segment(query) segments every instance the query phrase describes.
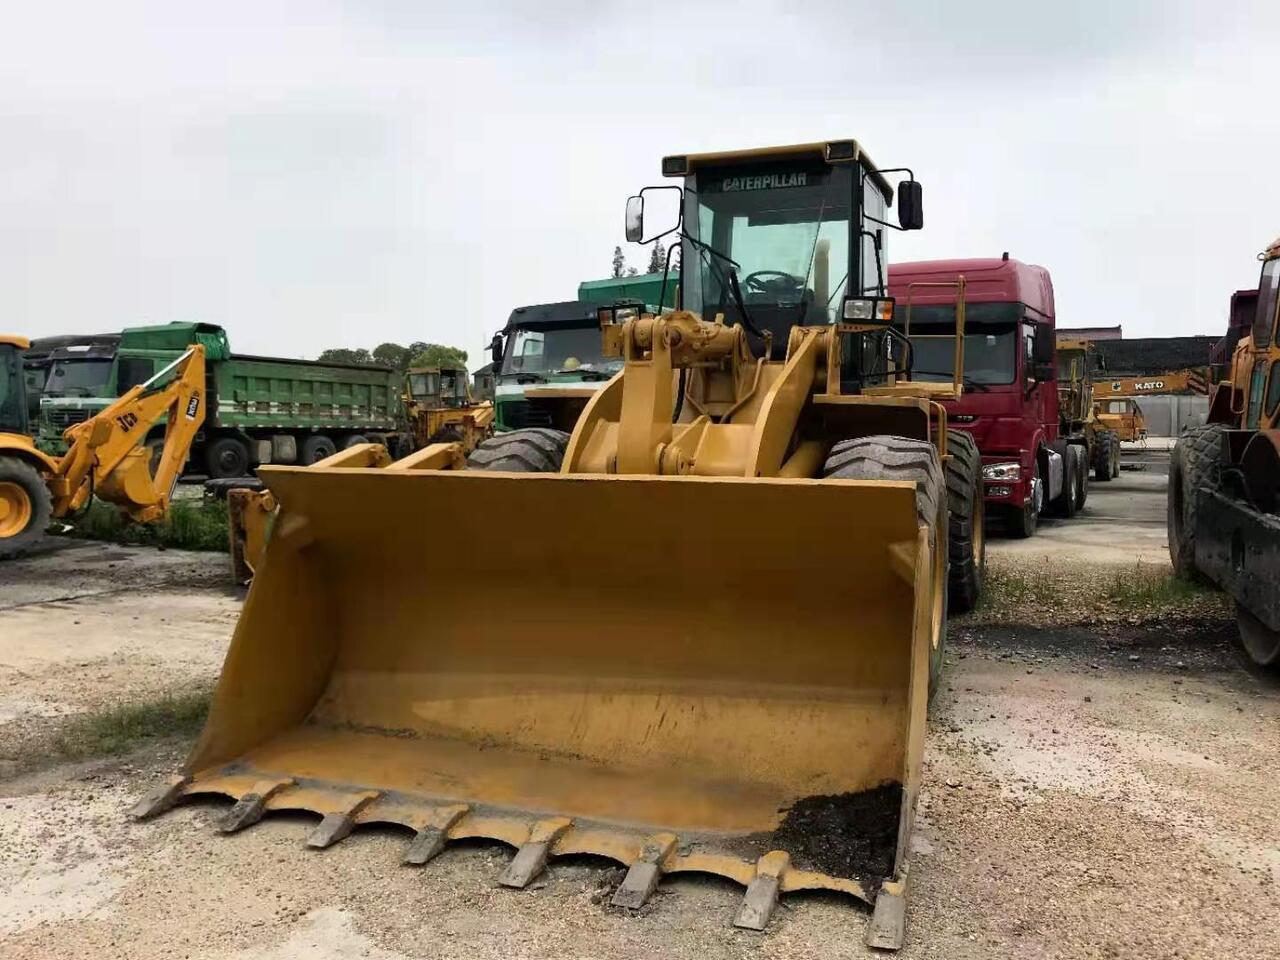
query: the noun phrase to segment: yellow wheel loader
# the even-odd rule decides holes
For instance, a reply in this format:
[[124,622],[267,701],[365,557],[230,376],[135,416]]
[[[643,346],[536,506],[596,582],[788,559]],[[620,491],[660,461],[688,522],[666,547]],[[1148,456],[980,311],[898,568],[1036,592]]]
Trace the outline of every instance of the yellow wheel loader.
[[[217,685],[207,725],[181,772],[140,800],[132,815],[146,819],[193,795],[233,799],[220,829],[236,832],[275,810],[306,810],[321,817],[306,842],[326,848],[360,825],[379,824],[406,830],[405,863],[424,864],[455,838],[493,838],[516,848],[498,883],[524,888],[554,855],[596,853],[629,868],[612,903],[638,909],[666,874],[690,871],[726,876],[747,888],[735,924],[763,930],[781,894],[810,888],[839,891],[875,906],[867,941],[894,949],[902,943],[909,844],[919,783],[930,684],[941,664],[947,581],[946,417],[938,398],[957,395],[961,385],[909,382],[909,342],[892,329],[893,301],[881,295],[889,185],[853,140],[757,151],[665,158],[663,172],[683,178],[672,213],[684,252],[683,309],[658,316],[601,308],[603,352],[623,359],[623,369],[588,401],[571,433],[523,429],[494,436],[465,458],[459,444],[436,444],[391,463],[380,446],[354,447],[309,468],[263,467],[261,476],[280,507]],[[628,207],[628,236],[640,240],[668,188],[650,188]],[[919,184],[900,185],[897,211],[903,228],[919,227]]]
[[[136,386],[92,418],[69,428],[64,435],[69,447],[65,455],[55,458],[38,450],[28,432],[21,355],[30,345],[25,338],[0,334],[0,558],[16,555],[43,537],[51,518],[68,518],[86,506],[92,496],[117,505],[130,519],[142,523],[156,522],[166,517],[172,491],[205,415],[204,349],[196,345],[146,383]],[[146,442],[150,429],[167,416],[163,442]]]

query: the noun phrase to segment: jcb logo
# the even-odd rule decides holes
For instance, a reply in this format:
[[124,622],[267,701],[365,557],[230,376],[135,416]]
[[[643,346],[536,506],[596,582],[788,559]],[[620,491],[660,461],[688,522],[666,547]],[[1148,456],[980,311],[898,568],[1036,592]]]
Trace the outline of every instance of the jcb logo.
[[194,420],[199,409],[200,405],[200,398],[198,394],[195,394],[189,398],[186,410],[186,418],[189,420]]
[[137,425],[138,421],[137,415],[133,413],[126,413],[115,418],[118,426],[123,432],[127,432]]

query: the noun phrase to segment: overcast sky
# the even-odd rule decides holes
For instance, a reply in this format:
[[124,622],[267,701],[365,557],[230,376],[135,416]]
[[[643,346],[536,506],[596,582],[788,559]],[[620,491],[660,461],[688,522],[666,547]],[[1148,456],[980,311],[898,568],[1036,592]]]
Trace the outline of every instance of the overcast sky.
[[[889,260],[1010,254],[1052,270],[1061,326],[1122,323],[1128,336],[1216,333],[1225,327],[1229,292],[1257,283],[1255,255],[1280,229],[1280,102],[1276,95],[1280,18],[1274,2],[866,2],[680,4],[563,0],[534,3],[325,2],[0,2],[0,328],[35,336],[191,318],[225,324],[237,351],[314,357],[322,348],[424,340],[462,345],[479,365],[484,343],[515,305],[574,298],[579,280],[607,276],[627,194],[659,177],[662,154],[855,136],[881,166],[912,166],[925,188],[926,229],[890,239]],[[628,247],[629,261],[643,268],[648,251]]]

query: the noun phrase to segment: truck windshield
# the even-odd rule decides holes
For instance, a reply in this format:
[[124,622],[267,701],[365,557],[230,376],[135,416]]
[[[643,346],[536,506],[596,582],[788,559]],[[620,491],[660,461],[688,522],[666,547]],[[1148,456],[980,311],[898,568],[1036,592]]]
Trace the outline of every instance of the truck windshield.
[[621,358],[602,358],[602,339],[600,327],[593,322],[590,326],[576,325],[553,325],[517,329],[508,339],[508,345],[501,370],[503,376],[517,376],[523,374],[547,375],[556,373],[597,372],[613,373],[621,368]]
[[[1018,325],[1018,304],[968,304],[966,310],[964,357],[964,377],[968,382],[987,385],[1008,385],[1014,383],[1017,375]],[[912,377],[921,381],[945,382],[953,379],[955,352],[955,309],[953,305],[925,305],[912,308],[909,335],[912,345]],[[895,312],[895,324],[905,330],[906,310],[900,303]]]
[[[737,313],[730,285],[730,269],[735,270],[749,314],[787,307],[787,323],[823,323],[832,321],[847,280],[852,199],[847,180],[827,166],[803,168],[792,165],[778,168],[712,169],[698,172],[696,196],[697,238],[716,252],[694,245],[685,261],[697,267],[697,292],[688,305],[708,317],[722,312],[733,319]],[[735,268],[723,258],[730,258],[739,265]],[[776,325],[762,318],[763,325]]]
[[20,434],[27,432],[26,404],[24,386],[24,375],[19,352],[13,344],[0,344],[0,430]]
[[112,359],[66,359],[55,361],[50,370],[44,389],[44,396],[53,397],[101,397],[106,395],[112,364]]

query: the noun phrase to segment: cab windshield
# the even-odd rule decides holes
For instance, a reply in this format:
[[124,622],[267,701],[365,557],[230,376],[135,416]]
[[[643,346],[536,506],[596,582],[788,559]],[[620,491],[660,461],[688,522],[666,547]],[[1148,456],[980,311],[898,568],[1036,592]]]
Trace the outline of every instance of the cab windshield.
[[112,365],[112,359],[66,359],[53,362],[42,394],[47,397],[102,397],[107,395],[107,387]]
[[567,374],[597,372],[612,376],[622,365],[621,358],[603,358],[602,353],[602,339],[600,326],[594,322],[589,325],[541,325],[535,328],[518,328],[508,339],[508,345],[501,369],[501,375],[506,376]]
[[[999,303],[995,304],[969,304],[966,308],[963,379],[970,384],[1007,385],[1015,383],[1017,372],[1017,354],[1019,337],[1018,304]],[[912,307],[909,334],[912,347],[912,378],[920,381],[948,382],[954,379],[956,341],[955,336],[955,307],[951,305],[926,305]],[[898,304],[895,313],[895,325],[906,332],[907,313],[904,305]]]
[[796,323],[819,324],[834,321],[848,279],[849,241],[853,214],[849,172],[823,164],[789,165],[762,167],[709,168],[698,171],[695,190],[690,190],[686,219],[687,229],[696,224],[698,244],[690,244],[683,273],[697,270],[685,304],[708,318],[723,312],[730,321],[737,320],[738,311],[729,275],[735,272],[747,310],[761,327],[783,330]]

